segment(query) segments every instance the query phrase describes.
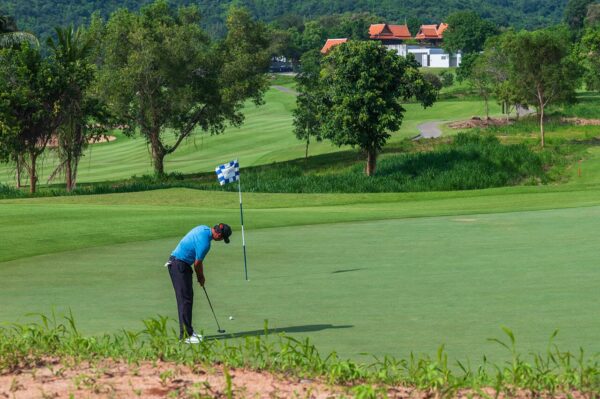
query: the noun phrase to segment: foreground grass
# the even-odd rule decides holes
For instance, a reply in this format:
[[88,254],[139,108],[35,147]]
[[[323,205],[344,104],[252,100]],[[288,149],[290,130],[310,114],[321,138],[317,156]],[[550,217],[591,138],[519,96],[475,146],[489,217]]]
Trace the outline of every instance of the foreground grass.
[[[42,315],[39,323],[0,328],[0,373],[13,372],[23,368],[34,367],[44,363],[49,356],[58,356],[77,363],[84,360],[97,361],[104,358],[123,359],[131,363],[147,360],[158,360],[190,365],[223,363],[227,367],[249,367],[253,369],[287,373],[301,377],[320,377],[333,384],[345,384],[356,385],[351,392],[361,397],[374,397],[385,394],[388,387],[399,385],[424,390],[445,397],[453,396],[461,389],[470,389],[473,396],[488,387],[494,389],[496,395],[504,394],[510,397],[522,389],[535,396],[577,393],[591,397],[600,393],[600,356],[587,356],[584,352],[574,354],[560,350],[552,341],[556,333],[552,335],[545,352],[525,357],[516,351],[516,339],[511,330],[504,328],[504,338],[492,340],[509,351],[511,360],[503,364],[482,364],[475,367],[459,362],[453,367],[442,345],[434,357],[421,357],[413,355],[406,359],[396,359],[392,357],[375,358],[367,365],[340,358],[335,352],[323,357],[309,339],[297,340],[283,334],[271,335],[265,322],[264,336],[248,336],[233,345],[216,337],[209,337],[200,345],[183,345],[176,340],[174,332],[168,330],[166,318],[162,317],[144,320],[145,329],[138,331],[125,330],[119,333],[90,337],[83,336],[78,330],[73,315],[65,317],[66,321],[57,321],[55,316],[47,317]],[[378,383],[378,389],[369,385]]]

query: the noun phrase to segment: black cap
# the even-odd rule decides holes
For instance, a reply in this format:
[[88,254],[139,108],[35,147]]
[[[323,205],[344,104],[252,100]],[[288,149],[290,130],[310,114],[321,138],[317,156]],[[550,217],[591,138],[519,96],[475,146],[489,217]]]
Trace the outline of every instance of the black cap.
[[223,223],[220,223],[214,226],[214,230],[218,233],[222,235],[224,242],[228,244],[230,241],[229,237],[231,236],[232,232],[232,231],[231,227],[227,224]]

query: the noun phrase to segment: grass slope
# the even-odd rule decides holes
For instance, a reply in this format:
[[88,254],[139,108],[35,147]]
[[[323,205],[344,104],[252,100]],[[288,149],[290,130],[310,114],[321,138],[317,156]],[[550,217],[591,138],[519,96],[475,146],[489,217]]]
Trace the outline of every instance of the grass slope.
[[[249,104],[246,110],[246,121],[241,128],[228,128],[223,135],[213,136],[199,134],[188,140],[173,154],[168,156],[165,161],[165,171],[170,172],[191,173],[211,171],[217,165],[235,158],[239,159],[242,167],[267,164],[274,162],[304,157],[305,144],[297,140],[292,131],[292,115],[290,111],[295,107],[295,95],[272,88],[265,95],[266,105],[259,107]],[[134,175],[153,174],[149,152],[143,137],[128,138],[117,132],[113,132],[117,141],[93,145],[89,147],[79,166],[78,182],[92,182],[107,181],[128,178]],[[401,129],[392,136],[390,142],[395,142],[404,138],[416,136],[418,132],[417,125],[427,121],[447,121],[464,118],[483,113],[483,105],[479,100],[458,100],[442,101],[427,109],[415,104],[407,104],[405,118]],[[55,154],[49,151],[39,164],[40,184],[44,184],[57,163]],[[340,150],[328,142],[312,143],[309,150],[311,155],[335,152]],[[14,173],[12,165],[0,164],[0,183],[14,184]],[[291,86],[284,81],[283,85]]]

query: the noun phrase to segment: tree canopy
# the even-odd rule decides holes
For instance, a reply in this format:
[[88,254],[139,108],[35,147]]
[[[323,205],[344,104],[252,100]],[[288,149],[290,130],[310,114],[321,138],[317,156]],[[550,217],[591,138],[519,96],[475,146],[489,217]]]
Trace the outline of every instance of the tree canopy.
[[321,103],[319,107],[318,117],[322,136],[337,145],[349,145],[361,148],[367,154],[366,175],[375,174],[377,156],[392,133],[400,128],[405,111],[401,103],[415,97],[424,107],[432,105],[436,98],[437,93],[419,71],[419,65],[413,56],[402,57],[373,41],[350,41],[335,47],[322,61],[321,77],[319,82]]
[[[200,26],[200,12],[195,6],[172,8],[166,1],[158,0],[135,13],[122,9],[115,13],[106,24],[101,47],[99,81],[106,100],[116,117],[128,126],[128,134],[134,134],[137,128],[149,144],[156,174],[164,175],[164,158],[178,148],[182,141],[194,133],[197,128],[212,134],[222,133],[227,123],[238,126],[243,122],[242,105],[248,98],[259,104],[267,87],[265,72],[269,63],[269,42],[266,28],[252,19],[248,12],[238,8],[230,9],[227,20],[228,34],[223,41],[213,43]],[[173,140],[168,140],[166,135],[174,135]]]
[[460,50],[465,54],[480,52],[483,48],[487,38],[498,34],[498,29],[492,22],[484,20],[476,13],[472,11],[462,11],[451,14],[446,20],[449,27],[444,33],[443,47],[451,53],[455,53]]
[[[203,17],[202,24],[210,36],[224,36],[226,32],[225,10],[232,4],[249,9],[254,17],[266,22],[272,22],[283,19],[294,20],[289,16],[298,15],[305,19],[313,20],[323,16],[347,13],[370,13],[380,17],[380,22],[401,23],[407,22],[414,27],[414,20],[424,23],[439,23],[453,12],[470,9],[478,11],[479,15],[499,26],[512,26],[518,28],[538,28],[558,23],[563,17],[566,0],[447,0],[442,2],[435,0],[408,0],[401,2],[394,0],[380,0],[376,2],[336,0],[172,0],[172,4],[176,6],[193,4],[198,7]],[[119,8],[126,8],[132,11],[136,11],[153,0],[80,0],[76,2],[63,0],[36,0],[32,2],[20,0],[3,0],[2,5],[5,13],[14,16],[22,29],[33,33],[39,37],[46,37],[54,34],[54,27],[72,24],[76,26],[89,23],[92,14],[97,11],[106,19]]]

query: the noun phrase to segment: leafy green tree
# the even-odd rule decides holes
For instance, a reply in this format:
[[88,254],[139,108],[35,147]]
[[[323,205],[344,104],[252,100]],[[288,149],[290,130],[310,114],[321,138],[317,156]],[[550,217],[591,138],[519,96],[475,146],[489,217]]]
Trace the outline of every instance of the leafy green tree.
[[600,26],[600,3],[589,4],[587,11],[586,17],[584,22],[584,26],[587,27],[593,28],[598,27],[599,24]]
[[595,91],[600,91],[600,28],[587,28],[584,33],[578,48],[583,67],[584,67],[584,80],[588,89]]
[[536,106],[539,117],[541,147],[545,146],[544,123],[545,110],[548,105],[573,101],[575,97],[575,91],[578,86],[581,73],[581,68],[572,55],[572,49],[566,32],[562,29],[550,29],[530,32],[522,31],[518,33],[508,32],[501,39],[502,52],[507,58],[507,67],[510,84],[515,90],[519,97],[526,99],[528,103]]
[[320,95],[319,76],[320,73],[321,55],[319,50],[315,49],[307,52],[301,57],[301,72],[296,76],[297,88],[299,94],[296,100],[297,108],[293,111],[294,119],[294,132],[297,138],[306,142],[305,157],[307,160],[309,146],[311,137],[315,137],[317,141],[321,141],[318,111]]
[[61,108],[64,99],[66,83],[64,77],[53,62],[42,57],[39,49],[26,42],[16,48],[0,50],[0,121],[0,147],[4,148],[4,160],[10,160],[22,162],[28,173],[30,180],[30,192],[35,194],[37,186],[38,176],[36,167],[38,158],[44,151],[48,142],[62,121],[63,112]]
[[0,15],[0,48],[14,47],[25,41],[29,42],[33,44],[38,44],[37,38],[31,33],[25,32],[19,30],[16,23],[12,17],[5,15]]
[[498,34],[498,28],[491,22],[483,19],[476,13],[472,11],[460,11],[449,15],[446,21],[449,26],[444,33],[443,47],[450,53],[456,53],[460,51],[465,54],[480,52],[483,48],[487,38]]
[[480,55],[475,60],[472,66],[468,81],[471,86],[475,89],[477,93],[484,101],[486,119],[489,119],[489,101],[493,91],[494,76],[492,74],[489,68],[488,58],[484,55]]
[[[238,126],[243,122],[242,106],[248,98],[259,104],[267,87],[266,71],[269,64],[269,36],[265,26],[252,20],[248,11],[231,7],[227,19],[228,34],[224,40],[213,44],[199,25],[200,15],[196,6],[171,9],[166,1],[160,0],[144,7],[138,14],[121,9],[112,16],[106,25],[101,56],[100,86],[116,117],[128,126],[127,133],[132,135],[137,127],[149,145],[156,175],[164,175],[164,158],[175,151],[181,143],[198,129],[215,134],[222,133],[227,123]],[[169,131],[174,136],[173,140],[166,139]]]
[[569,0],[564,10],[564,22],[568,25],[572,32],[579,32],[583,28],[585,19],[588,13],[588,8],[591,4],[596,2],[596,0]]
[[81,28],[74,30],[72,26],[68,28],[56,28],[56,41],[49,37],[47,44],[57,65],[59,73],[66,78],[66,91],[61,108],[64,114],[63,120],[57,131],[57,150],[60,162],[58,166],[51,175],[50,180],[62,171],[65,176],[66,190],[70,192],[75,187],[76,183],[78,165],[89,140],[98,138],[106,130],[107,114],[102,103],[91,95],[91,89],[95,79],[95,69],[90,61],[94,43],[92,36],[86,34]]
[[370,176],[375,173],[377,156],[392,133],[400,128],[406,110],[400,103],[415,97],[424,107],[431,106],[436,99],[437,93],[419,71],[419,65],[413,56],[401,57],[376,42],[368,41],[350,41],[334,48],[323,60],[319,84],[321,88],[321,103],[319,107],[319,114],[322,136],[337,145],[347,145],[360,147],[367,154],[366,174]]

